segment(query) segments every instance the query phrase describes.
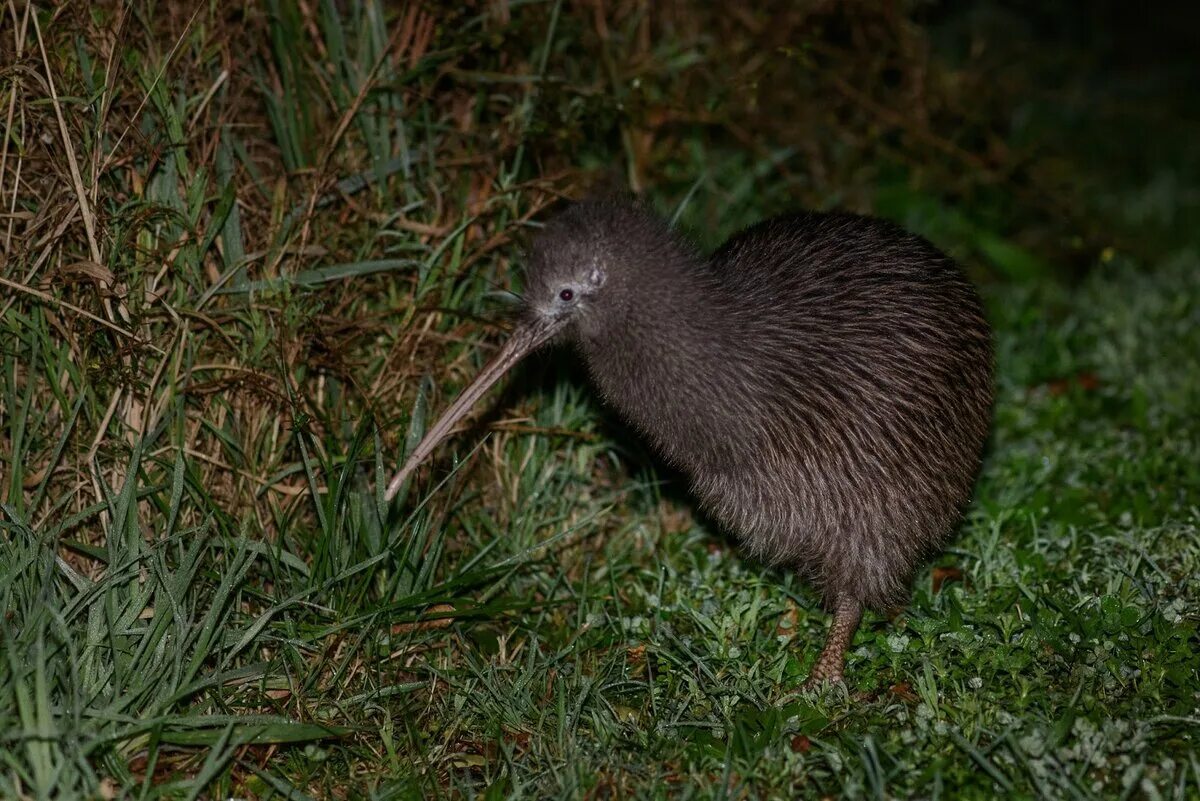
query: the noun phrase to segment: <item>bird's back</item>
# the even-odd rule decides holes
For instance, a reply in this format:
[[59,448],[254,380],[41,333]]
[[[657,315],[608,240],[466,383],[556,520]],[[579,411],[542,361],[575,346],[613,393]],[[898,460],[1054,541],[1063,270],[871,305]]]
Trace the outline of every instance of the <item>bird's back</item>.
[[756,551],[769,558],[824,565],[814,576],[821,584],[865,580],[874,586],[866,597],[878,606],[902,593],[913,565],[941,543],[968,498],[987,431],[992,394],[990,333],[975,291],[955,263],[926,241],[884,221],[848,214],[810,212],[767,220],[731,238],[707,263],[724,299],[721,324],[741,366],[740,400],[753,424],[716,432],[728,439],[723,450],[737,456],[693,470],[698,494]]

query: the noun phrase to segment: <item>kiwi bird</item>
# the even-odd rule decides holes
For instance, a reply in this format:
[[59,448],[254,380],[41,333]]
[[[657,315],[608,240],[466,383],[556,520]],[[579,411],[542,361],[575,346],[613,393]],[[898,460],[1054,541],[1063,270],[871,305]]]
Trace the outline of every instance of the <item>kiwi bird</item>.
[[653,212],[632,199],[580,201],[549,222],[531,244],[518,326],[494,358],[431,428],[387,487],[389,499],[483,394],[521,358],[550,341],[570,341],[598,391],[670,463],[686,474],[699,505],[757,558],[796,570],[819,590],[832,617],[829,635],[811,670],[808,685],[842,680],[847,648],[866,608],[885,610],[907,602],[913,571],[943,546],[969,500],[989,427],[993,394],[991,333],[975,290],[954,261],[925,240],[883,220],[841,212],[799,212],[752,225],[706,257]]

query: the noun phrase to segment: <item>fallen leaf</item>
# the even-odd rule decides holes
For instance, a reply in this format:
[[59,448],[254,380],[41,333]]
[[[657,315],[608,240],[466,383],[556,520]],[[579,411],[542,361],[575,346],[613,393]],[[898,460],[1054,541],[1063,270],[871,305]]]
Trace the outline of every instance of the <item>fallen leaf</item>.
[[26,474],[22,481],[22,485],[23,489],[30,490],[37,488],[42,481],[46,474],[46,469],[42,468],[32,473]]
[[792,635],[796,633],[798,624],[798,606],[790,598],[786,602],[787,608],[777,623],[775,635],[780,636]]
[[935,594],[941,591],[944,584],[948,582],[962,582],[964,574],[962,570],[958,568],[949,566],[938,566],[933,569],[932,574],[932,589]]
[[1090,371],[1083,371],[1071,377],[1056,379],[1046,383],[1047,390],[1051,396],[1060,396],[1067,393],[1074,385],[1085,392],[1094,392],[1101,386],[1097,375]]

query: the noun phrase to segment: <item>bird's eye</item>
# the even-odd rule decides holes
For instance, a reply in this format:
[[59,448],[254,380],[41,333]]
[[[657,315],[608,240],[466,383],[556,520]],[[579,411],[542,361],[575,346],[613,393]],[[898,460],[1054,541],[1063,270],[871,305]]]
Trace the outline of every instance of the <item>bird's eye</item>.
[[559,293],[559,298],[564,302],[571,302],[574,298],[574,291],[569,288],[563,288]]

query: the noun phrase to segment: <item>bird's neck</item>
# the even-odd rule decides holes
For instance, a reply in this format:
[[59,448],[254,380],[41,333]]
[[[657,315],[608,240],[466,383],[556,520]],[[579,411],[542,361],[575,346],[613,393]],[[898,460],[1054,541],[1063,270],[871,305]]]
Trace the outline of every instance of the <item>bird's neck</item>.
[[580,342],[593,379],[607,401],[655,444],[665,457],[683,467],[699,458],[705,458],[706,448],[695,443],[702,442],[715,451],[707,457],[720,458],[719,442],[705,435],[725,415],[736,409],[737,366],[729,364],[731,355],[726,329],[730,322],[722,301],[721,286],[708,275],[707,266],[681,251],[647,272],[636,293],[630,293],[622,313],[611,316],[605,326],[582,337]]

